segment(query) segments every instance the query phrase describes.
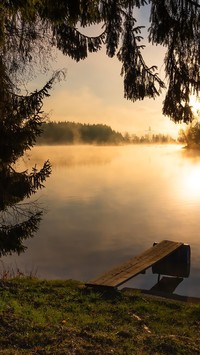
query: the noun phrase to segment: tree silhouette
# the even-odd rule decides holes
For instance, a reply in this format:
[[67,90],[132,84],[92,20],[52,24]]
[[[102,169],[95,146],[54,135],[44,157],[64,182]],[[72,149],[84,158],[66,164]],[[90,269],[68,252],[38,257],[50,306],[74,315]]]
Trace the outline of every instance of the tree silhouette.
[[25,150],[29,149],[35,142],[36,137],[41,133],[40,127],[43,121],[42,111],[41,110],[43,98],[47,95],[56,78],[57,74],[39,91],[33,93],[25,97],[15,94],[13,89],[13,85],[6,73],[4,66],[1,61],[0,66],[1,77],[0,75],[0,175],[0,256],[15,252],[19,253],[24,250],[23,240],[32,236],[37,229],[42,216],[42,210],[30,205],[26,203],[22,203],[23,200],[29,197],[39,189],[43,187],[43,183],[51,172],[51,166],[48,160],[39,171],[34,167],[30,173],[26,171],[20,172],[16,171],[15,166],[17,159],[23,155]]
[[[198,95],[200,87],[200,74],[199,70],[200,58],[199,50],[200,44],[200,6],[198,0],[148,0],[94,0],[2,0],[0,6],[1,13],[0,18],[0,54],[4,64],[12,77],[19,78],[19,72],[24,76],[34,72],[35,64],[39,62],[44,69],[51,54],[51,48],[56,47],[65,55],[77,61],[87,58],[89,53],[99,51],[105,44],[106,54],[110,57],[116,56],[122,65],[121,74],[124,79],[124,97],[133,101],[147,97],[154,98],[159,95],[165,85],[156,72],[157,68],[153,66],[149,67],[145,62],[142,53],[144,47],[142,43],[141,31],[143,26],[137,25],[135,11],[150,5],[150,23],[148,39],[150,43],[163,46],[167,49],[164,62],[165,67],[167,91],[162,112],[176,122],[189,122],[194,118],[190,105],[190,94]],[[89,36],[82,33],[80,29],[92,25],[102,25],[102,32],[96,36]]]
[[198,120],[194,120],[185,130],[181,129],[179,132],[179,134],[178,141],[181,143],[186,143],[186,147],[189,148],[193,149],[195,148],[199,149],[200,147],[200,123]]
[[42,124],[42,134],[37,139],[37,144],[75,144],[79,143],[94,144],[118,144],[124,142],[124,138],[121,133],[115,131],[109,126],[102,124],[84,124],[72,122],[51,122]]

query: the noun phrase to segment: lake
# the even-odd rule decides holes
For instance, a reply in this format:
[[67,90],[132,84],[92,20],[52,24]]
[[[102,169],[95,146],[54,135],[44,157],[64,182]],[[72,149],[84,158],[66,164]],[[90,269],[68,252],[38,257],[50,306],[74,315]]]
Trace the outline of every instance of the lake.
[[[97,276],[112,267],[148,249],[154,242],[158,242],[164,239],[179,241],[190,244],[192,253],[190,277],[185,279],[176,289],[176,293],[192,296],[200,296],[200,216],[200,155],[189,152],[176,145],[132,145],[128,146],[39,146],[30,151],[20,162],[20,168],[27,169],[36,164],[39,168],[44,160],[50,159],[53,169],[52,174],[45,184],[45,188],[33,196],[46,210],[39,230],[33,238],[26,241],[27,251],[19,256],[15,254],[1,259],[5,268],[18,268],[25,273],[36,272],[38,277],[48,279],[75,279],[86,281]],[[122,286],[150,289],[157,281],[157,276],[148,270],[146,274],[137,276]]]

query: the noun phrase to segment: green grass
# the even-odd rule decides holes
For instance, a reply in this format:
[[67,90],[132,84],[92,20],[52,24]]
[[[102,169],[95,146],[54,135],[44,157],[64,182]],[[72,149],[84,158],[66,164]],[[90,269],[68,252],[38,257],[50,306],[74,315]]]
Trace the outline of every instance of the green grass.
[[96,292],[86,289],[81,283],[74,281],[43,281],[27,278],[17,278],[0,282],[0,354],[91,354],[139,354],[143,355],[148,354],[200,354],[199,332],[200,328],[200,305],[150,298],[138,293],[131,295],[121,292]]

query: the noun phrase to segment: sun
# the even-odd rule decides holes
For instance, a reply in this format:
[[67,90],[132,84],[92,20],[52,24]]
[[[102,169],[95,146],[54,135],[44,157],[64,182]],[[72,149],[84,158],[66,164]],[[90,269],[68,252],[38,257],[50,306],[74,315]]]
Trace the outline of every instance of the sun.
[[190,98],[190,105],[192,106],[192,110],[194,114],[198,116],[199,114],[200,116],[200,98],[195,96],[196,95],[191,95]]

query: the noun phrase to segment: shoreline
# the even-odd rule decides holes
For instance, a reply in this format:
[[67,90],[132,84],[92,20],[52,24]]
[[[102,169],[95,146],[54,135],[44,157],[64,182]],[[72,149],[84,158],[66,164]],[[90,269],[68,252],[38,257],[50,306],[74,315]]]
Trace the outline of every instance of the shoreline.
[[200,304],[162,298],[143,293],[136,289],[112,290],[100,290],[96,291],[86,288],[83,283],[74,280],[56,281],[45,281],[23,277],[0,281],[0,318],[1,322],[0,333],[0,353],[6,355],[59,354],[89,354],[93,355],[112,354],[143,354],[183,354],[192,355],[200,353],[199,329]]

